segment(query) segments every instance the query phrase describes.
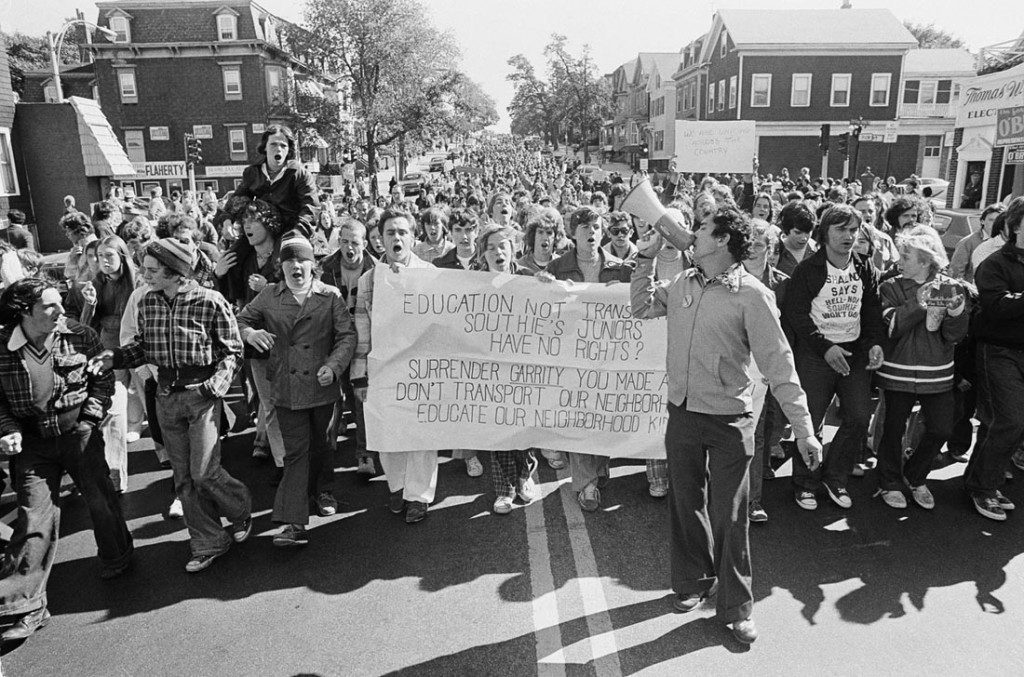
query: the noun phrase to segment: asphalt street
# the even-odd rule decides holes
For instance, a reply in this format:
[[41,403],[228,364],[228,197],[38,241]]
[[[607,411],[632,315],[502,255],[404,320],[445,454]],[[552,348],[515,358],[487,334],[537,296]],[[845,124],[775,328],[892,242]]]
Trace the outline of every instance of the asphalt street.
[[[826,502],[813,514],[795,506],[787,477],[765,483],[769,522],[751,529],[756,620],[763,635],[750,649],[736,642],[707,608],[684,615],[671,612],[665,503],[647,497],[643,464],[616,460],[601,512],[585,515],[579,511],[564,473],[541,467],[544,499],[500,517],[492,514],[488,476],[469,479],[461,461],[442,460],[437,499],[424,523],[410,526],[386,510],[386,483],[356,478],[352,451],[345,445],[337,456],[337,496],[344,502],[338,516],[312,519],[311,545],[294,551],[273,548],[271,466],[250,460],[252,432],[226,440],[224,465],[253,489],[257,519],[254,536],[198,575],[183,572],[188,553],[182,522],[163,518],[169,495],[169,471],[160,470],[146,440],[132,446],[130,487],[123,500],[137,547],[135,569],[116,581],[102,582],[82,497],[73,494],[65,500],[58,556],[49,585],[50,625],[20,646],[6,645],[1,659],[5,675],[546,675],[793,674],[958,674],[1013,671],[1024,664],[1019,634],[1024,616],[1024,523],[1019,516],[999,525],[970,512],[961,488],[960,464],[934,472],[930,480],[939,507],[894,511],[872,497],[873,477],[852,481],[853,509],[846,512]],[[1024,486],[1019,482],[1006,493],[1024,504]],[[1,508],[11,522],[14,497],[8,492]]]

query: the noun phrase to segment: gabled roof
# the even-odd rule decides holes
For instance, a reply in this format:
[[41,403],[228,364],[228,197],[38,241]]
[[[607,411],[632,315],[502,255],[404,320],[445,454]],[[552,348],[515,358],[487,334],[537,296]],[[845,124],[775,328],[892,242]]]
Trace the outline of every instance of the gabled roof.
[[81,149],[84,162],[86,176],[94,177],[131,176],[135,174],[135,169],[96,101],[78,97],[71,97],[67,100],[76,112]]
[[966,50],[967,49],[912,49],[906,54],[903,67],[903,75],[927,75],[970,76],[976,74],[975,56]]
[[[613,73],[613,78],[612,82],[613,90],[615,92],[616,82],[620,77],[623,81],[624,85],[628,85],[632,80],[633,74],[636,64],[636,60],[635,58],[619,66]],[[624,87],[622,91],[625,91],[626,87]]]
[[[679,62],[679,52],[672,53],[659,53],[653,56],[651,69],[649,75],[658,74],[661,78],[663,84],[672,80],[672,74],[677,70]],[[653,86],[653,80],[649,80],[648,88],[649,92]]]
[[[666,57],[674,60],[678,58],[678,52],[639,52],[637,60],[630,81],[634,84],[640,84],[643,77],[649,76],[655,63]],[[662,78],[670,77],[663,74]]]
[[716,14],[709,45],[717,43],[720,24],[724,25],[737,48],[803,45],[836,46],[861,49],[867,46],[894,48],[909,48],[917,46],[918,42],[889,9],[851,9],[777,9],[766,10],[722,9]]

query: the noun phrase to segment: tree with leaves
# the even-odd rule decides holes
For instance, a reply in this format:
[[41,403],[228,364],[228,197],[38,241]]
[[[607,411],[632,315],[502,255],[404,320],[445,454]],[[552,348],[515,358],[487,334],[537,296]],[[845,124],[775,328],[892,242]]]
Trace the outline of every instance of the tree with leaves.
[[305,11],[306,27],[310,35],[310,49],[319,56],[328,71],[350,79],[355,113],[363,132],[362,143],[371,176],[377,172],[377,148],[396,142],[402,147],[406,135],[419,136],[426,130],[444,129],[456,116],[459,87],[465,85],[465,76],[455,69],[460,54],[452,36],[436,29],[427,19],[428,11],[419,0],[307,0]]
[[[27,71],[51,69],[50,47],[46,36],[32,36],[17,32],[12,34],[0,31],[0,38],[9,58],[12,89],[20,96],[24,91],[24,73]],[[84,26],[76,26],[69,29],[64,39],[58,60],[60,64],[71,65],[82,63],[79,45],[86,42]]]
[[905,21],[904,25],[917,40],[920,48],[925,49],[963,48],[965,44],[963,40],[953,35],[942,29],[938,28],[932,23],[927,24]]
[[584,161],[589,162],[589,142],[607,117],[611,116],[611,95],[591,55],[589,46],[584,45],[578,57],[569,52],[566,36],[554,34],[544,51],[547,61],[547,80],[542,80],[537,76],[531,63],[520,53],[507,61],[513,70],[506,78],[514,85],[514,96],[508,108],[512,121],[512,132],[525,135],[537,134],[556,147],[559,127],[564,124],[567,135],[584,147]]
[[591,138],[601,127],[603,120],[612,115],[611,95],[590,53],[589,45],[584,45],[580,56],[573,56],[568,49],[566,36],[553,33],[551,42],[545,49],[545,54],[549,59],[549,78],[554,97],[559,103],[563,116],[569,128],[578,131],[578,141],[584,147],[584,162],[589,162],[589,146]]
[[514,92],[513,97],[507,109],[511,119],[511,130],[513,134],[524,136],[538,135],[557,150],[558,144],[559,109],[547,83],[538,78],[532,65],[524,55],[517,54],[506,61],[513,69],[505,78],[513,84]]

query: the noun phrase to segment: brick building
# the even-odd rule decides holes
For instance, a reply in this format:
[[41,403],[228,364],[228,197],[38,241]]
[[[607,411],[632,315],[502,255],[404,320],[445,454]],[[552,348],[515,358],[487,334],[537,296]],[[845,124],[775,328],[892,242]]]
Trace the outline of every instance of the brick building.
[[[794,174],[805,165],[816,175],[820,172],[822,155],[819,145],[822,124],[830,124],[832,137],[848,130],[851,120],[864,119],[864,131],[884,130],[886,123],[896,120],[903,60],[909,50],[917,46],[916,40],[889,10],[860,9],[810,10],[721,10],[716,13],[699,61],[708,69],[701,115],[706,120],[755,120],[761,171],[777,173],[785,166]],[[847,172],[860,174],[868,165],[877,173],[889,163],[889,173],[903,178],[916,170],[920,138],[900,135],[896,144],[851,142],[850,155],[857,155],[857,165]],[[829,176],[843,175],[843,160],[833,138],[828,167]]]
[[[322,73],[315,62],[300,54],[301,29],[273,15],[251,0],[121,0],[99,2],[97,24],[118,33],[113,42],[98,38],[88,49],[94,58],[95,81],[100,105],[135,165],[136,177],[120,177],[127,189],[143,195],[158,184],[166,192],[187,186],[185,134],[193,134],[202,142],[202,162],[195,167],[198,188],[211,188],[222,194],[238,184],[244,167],[257,159],[256,149],[266,124],[289,121],[288,104],[302,97],[320,97],[336,103],[339,116],[347,112],[349,95],[343,83]],[[320,163],[333,160],[325,143],[314,133],[299,131],[304,160],[317,172]]]

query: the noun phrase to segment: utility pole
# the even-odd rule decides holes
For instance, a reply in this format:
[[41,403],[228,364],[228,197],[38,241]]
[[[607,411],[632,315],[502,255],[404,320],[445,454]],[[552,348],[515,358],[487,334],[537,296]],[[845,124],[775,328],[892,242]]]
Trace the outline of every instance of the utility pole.
[[821,125],[821,134],[819,146],[822,151],[822,160],[820,177],[824,179],[828,178],[828,162],[830,142],[830,124],[826,123]]

